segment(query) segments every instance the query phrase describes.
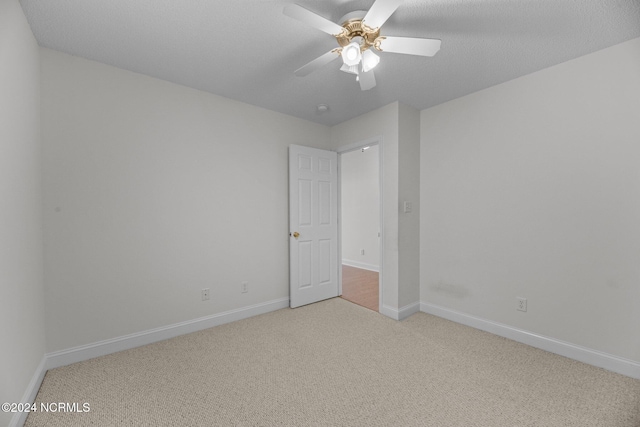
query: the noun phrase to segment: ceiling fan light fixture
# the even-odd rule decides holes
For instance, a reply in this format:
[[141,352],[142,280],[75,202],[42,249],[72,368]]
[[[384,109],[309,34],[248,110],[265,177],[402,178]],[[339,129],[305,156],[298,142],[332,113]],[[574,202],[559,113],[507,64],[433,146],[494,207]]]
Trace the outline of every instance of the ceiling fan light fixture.
[[377,66],[380,61],[380,57],[370,50],[366,50],[362,56],[362,66],[363,72],[367,72],[371,70]]
[[356,79],[360,84],[360,89],[364,91],[369,90],[376,86],[375,76],[373,70],[381,60],[372,50],[431,57],[440,50],[441,40],[421,38],[384,36],[380,34],[381,27],[405,0],[373,0],[373,4],[367,12],[359,10],[348,13],[340,20],[341,24],[337,24],[294,3],[287,5],[284,9],[284,14],[298,20],[335,37],[339,46],[315,59],[294,72],[295,76],[305,76],[336,59],[340,56],[343,60],[341,71],[356,75]]
[[359,69],[358,64],[354,65],[351,65],[343,64],[340,69],[341,71],[352,74],[358,75],[359,73]]
[[358,65],[362,59],[362,55],[360,49],[360,45],[356,42],[352,42],[345,46],[342,50],[341,54],[345,65],[350,66]]

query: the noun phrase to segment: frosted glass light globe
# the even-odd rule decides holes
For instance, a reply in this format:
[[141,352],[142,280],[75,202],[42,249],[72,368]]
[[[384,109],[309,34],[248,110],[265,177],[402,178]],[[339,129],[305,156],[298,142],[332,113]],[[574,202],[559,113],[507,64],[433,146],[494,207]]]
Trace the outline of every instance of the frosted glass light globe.
[[351,66],[359,64],[362,57],[359,44],[356,42],[352,42],[346,46],[342,50],[342,56],[344,64]]

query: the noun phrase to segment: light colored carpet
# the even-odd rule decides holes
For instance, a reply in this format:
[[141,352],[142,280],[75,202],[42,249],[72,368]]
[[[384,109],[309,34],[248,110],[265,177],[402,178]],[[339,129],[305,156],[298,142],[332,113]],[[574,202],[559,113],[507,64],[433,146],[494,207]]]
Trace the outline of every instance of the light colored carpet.
[[338,298],[292,310],[287,309],[48,371],[35,402],[89,402],[89,413],[30,413],[25,426],[433,426],[488,427],[513,426],[640,427],[640,382],[420,312],[401,323]]

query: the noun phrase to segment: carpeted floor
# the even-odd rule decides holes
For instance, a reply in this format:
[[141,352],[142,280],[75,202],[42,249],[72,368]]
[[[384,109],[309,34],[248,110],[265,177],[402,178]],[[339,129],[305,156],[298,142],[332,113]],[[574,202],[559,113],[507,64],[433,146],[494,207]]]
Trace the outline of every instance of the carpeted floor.
[[292,310],[287,309],[48,371],[35,402],[66,402],[89,403],[89,413],[30,413],[25,426],[433,426],[488,427],[513,426],[640,427],[640,381],[635,380],[419,312],[404,322],[398,322],[338,298]]

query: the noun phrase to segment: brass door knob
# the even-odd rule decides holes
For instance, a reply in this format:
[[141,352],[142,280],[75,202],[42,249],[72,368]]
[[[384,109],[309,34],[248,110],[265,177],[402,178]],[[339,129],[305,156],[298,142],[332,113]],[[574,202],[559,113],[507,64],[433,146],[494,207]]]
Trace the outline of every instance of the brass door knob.
[[300,235],[297,231],[293,233],[292,236],[297,239]]

